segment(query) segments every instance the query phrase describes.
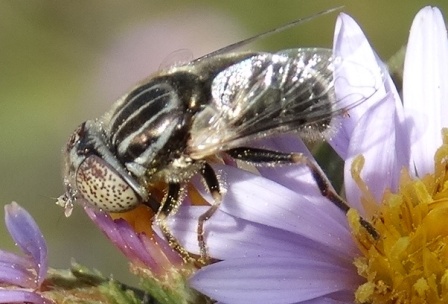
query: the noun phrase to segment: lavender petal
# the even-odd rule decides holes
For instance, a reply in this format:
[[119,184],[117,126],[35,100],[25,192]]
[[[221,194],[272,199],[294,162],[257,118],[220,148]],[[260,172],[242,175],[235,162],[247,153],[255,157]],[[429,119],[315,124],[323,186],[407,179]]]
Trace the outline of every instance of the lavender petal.
[[32,268],[33,264],[31,260],[27,257],[23,257],[6,251],[0,250],[0,264],[2,263],[6,263],[14,265],[17,265],[25,269]]
[[416,16],[411,28],[405,60],[403,89],[404,105],[408,121],[408,127],[411,131],[412,159],[411,169],[416,168],[418,177],[434,171],[433,155],[442,142],[440,133],[442,127],[448,127],[446,116],[448,112],[448,43],[446,29],[442,15],[439,9],[425,6]]
[[6,263],[0,263],[0,286],[1,283],[9,285],[31,288],[36,288],[37,286],[35,280],[34,274],[27,269],[14,264]]
[[0,303],[29,303],[44,304],[48,304],[52,303],[52,302],[44,298],[40,295],[31,291],[19,290],[0,290]]
[[[292,191],[274,182],[249,172],[228,166],[217,165],[213,167],[219,172],[223,172],[232,183],[229,183],[227,191],[220,206],[220,210],[242,219],[292,232],[330,247],[337,251],[354,254],[358,252],[352,240],[343,212],[329,201],[325,200],[323,204],[314,203],[324,199],[320,194],[316,197],[311,197],[301,190],[300,194]],[[201,192],[205,197],[207,197],[207,193]]]
[[[192,287],[220,302],[237,304],[242,303],[293,303],[313,299],[339,291],[354,290],[360,281],[356,273],[333,264],[318,262],[302,261],[297,259],[281,258],[254,258],[246,259],[234,259],[217,263],[202,269],[197,272],[190,281]],[[259,267],[265,264],[270,265],[269,269]]]
[[34,266],[37,273],[37,285],[40,285],[44,279],[48,269],[47,260],[47,247],[44,238],[35,221],[27,211],[14,202],[5,206],[5,218],[6,226],[12,237],[16,243],[24,253],[30,256],[35,264]]
[[[345,182],[346,196],[351,205],[362,213],[362,207],[360,203],[361,192],[353,180],[351,172],[353,160],[360,155],[364,157],[365,163],[361,173],[361,177],[367,184],[376,201],[381,201],[384,191],[387,189],[397,190],[401,169],[408,164],[408,154],[396,149],[397,145],[397,132],[400,127],[397,123],[397,109],[392,95],[385,100],[371,107],[369,111],[362,116],[352,134],[345,164]],[[403,155],[397,154],[403,152]]]
[[[221,260],[245,257],[265,257],[298,258],[309,259],[313,261],[325,261],[340,265],[344,265],[349,268],[353,267],[352,264],[352,257],[345,252],[338,252],[331,248],[297,234],[237,218],[223,212],[217,211],[210,220],[206,222],[204,236],[210,255],[215,258]],[[198,217],[206,211],[209,207],[181,207],[174,219],[169,220],[170,227],[173,232],[181,243],[189,251],[198,254],[199,252],[198,241],[196,232],[198,220]]]
[[[336,24],[333,50],[335,57],[342,59],[342,65],[335,70],[335,91],[338,102],[350,105],[356,104],[363,101],[346,114],[333,122],[337,129],[335,134],[331,136],[330,143],[337,153],[345,160],[352,132],[361,116],[373,105],[382,100],[388,93],[384,90],[383,79],[383,75],[386,70],[384,66],[372,49],[361,29],[351,17],[345,14],[340,14]],[[340,123],[341,127],[337,127]]]

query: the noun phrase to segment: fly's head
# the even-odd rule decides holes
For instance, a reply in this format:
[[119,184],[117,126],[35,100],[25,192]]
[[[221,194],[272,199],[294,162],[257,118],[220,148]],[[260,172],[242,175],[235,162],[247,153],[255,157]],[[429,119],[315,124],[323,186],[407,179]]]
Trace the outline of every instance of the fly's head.
[[77,128],[71,136],[64,150],[64,179],[65,193],[58,198],[57,204],[64,207],[66,216],[71,214],[73,203],[79,200],[81,203],[98,208],[107,212],[123,212],[134,208],[140,204],[148,200],[148,196],[147,192],[125,168],[117,159],[106,143],[106,141],[99,121],[86,121]]

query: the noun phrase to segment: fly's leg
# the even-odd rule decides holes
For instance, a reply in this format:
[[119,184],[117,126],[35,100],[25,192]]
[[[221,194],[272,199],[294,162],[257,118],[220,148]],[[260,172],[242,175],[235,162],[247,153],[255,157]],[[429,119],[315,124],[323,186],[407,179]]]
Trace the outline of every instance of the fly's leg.
[[169,183],[168,186],[168,190],[156,214],[155,219],[156,223],[161,230],[165,238],[168,242],[171,248],[177,251],[182,257],[185,261],[194,262],[194,259],[190,255],[190,254],[179,242],[172,233],[170,229],[167,224],[167,217],[174,214],[179,206],[181,201],[182,195],[183,190],[181,185],[177,183]]
[[205,163],[200,172],[211,195],[213,199],[213,203],[208,210],[199,217],[198,221],[197,232],[198,242],[200,250],[200,262],[204,264],[209,260],[206,243],[204,239],[204,225],[206,221],[210,219],[219,207],[221,202],[222,197],[218,179],[214,170],[209,164]]
[[[267,165],[290,164],[297,164],[306,165],[310,170],[322,195],[327,198],[346,214],[350,208],[345,201],[336,192],[328,179],[318,166],[301,153],[284,153],[276,151],[246,147],[239,147],[225,152],[233,158],[247,162],[256,165]],[[373,226],[361,217],[359,219],[360,223],[374,239],[378,239],[379,235]]]

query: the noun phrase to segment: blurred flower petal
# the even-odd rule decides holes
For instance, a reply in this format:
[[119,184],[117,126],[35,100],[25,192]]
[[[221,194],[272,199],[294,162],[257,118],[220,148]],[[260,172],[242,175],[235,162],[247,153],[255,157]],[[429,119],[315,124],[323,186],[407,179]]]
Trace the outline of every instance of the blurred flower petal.
[[20,265],[20,267],[27,268],[32,268],[33,264],[29,258],[22,257],[12,253],[1,250],[0,251],[0,263],[7,263],[13,265]]
[[42,304],[46,303],[47,304],[52,303],[52,302],[35,293],[31,291],[19,290],[1,290],[0,288],[0,303],[31,303]]
[[40,285],[44,279],[48,269],[47,262],[47,247],[42,234],[34,220],[27,211],[14,202],[5,206],[5,220],[7,228],[15,242],[20,247],[23,252],[31,257],[35,263],[34,267],[37,273],[37,285]]
[[0,284],[12,285],[21,287],[34,288],[36,287],[36,283],[33,274],[27,269],[14,264],[4,263],[0,263]]

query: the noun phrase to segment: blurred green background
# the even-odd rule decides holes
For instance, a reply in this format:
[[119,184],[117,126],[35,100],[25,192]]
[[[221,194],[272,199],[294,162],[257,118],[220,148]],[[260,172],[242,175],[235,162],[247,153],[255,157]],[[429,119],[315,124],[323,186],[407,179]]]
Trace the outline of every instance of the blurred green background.
[[[301,17],[305,17],[324,9],[344,5],[343,11],[353,16],[361,25],[372,44],[382,58],[387,59],[405,43],[414,14],[429,2],[423,1],[359,0],[347,1],[304,0],[274,1],[160,1],[101,1],[97,0],[69,1],[40,1],[2,0],[0,5],[0,201],[3,205],[14,200],[31,212],[46,236],[50,252],[50,263],[53,267],[67,268],[72,257],[82,264],[99,269],[106,275],[113,273],[115,278],[128,282],[135,282],[127,273],[127,262],[107,241],[78,208],[70,218],[65,218],[62,209],[55,205],[55,198],[62,194],[61,169],[61,149],[73,129],[84,120],[98,116],[108,109],[112,102],[136,82],[162,66],[170,63],[173,52],[182,49],[189,49],[195,58],[226,45]],[[311,46],[331,47],[334,23],[337,14],[331,14],[259,42],[251,48],[258,50],[276,50],[294,47]],[[2,249],[15,250],[4,226],[0,224],[0,244]],[[430,2],[448,12],[448,0]]]

